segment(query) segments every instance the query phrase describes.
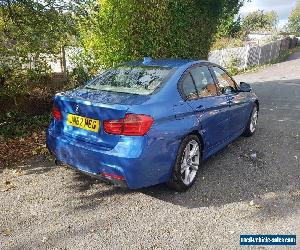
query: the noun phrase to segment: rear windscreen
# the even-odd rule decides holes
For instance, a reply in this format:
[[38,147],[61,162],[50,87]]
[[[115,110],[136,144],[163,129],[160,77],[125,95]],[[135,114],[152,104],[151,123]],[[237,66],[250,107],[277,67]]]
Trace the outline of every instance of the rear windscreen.
[[122,66],[108,70],[103,73],[87,84],[85,88],[97,90],[137,94],[142,95],[147,95],[151,94],[154,90],[158,88],[171,72],[172,68],[153,67],[149,66],[141,67],[143,66],[137,67]]

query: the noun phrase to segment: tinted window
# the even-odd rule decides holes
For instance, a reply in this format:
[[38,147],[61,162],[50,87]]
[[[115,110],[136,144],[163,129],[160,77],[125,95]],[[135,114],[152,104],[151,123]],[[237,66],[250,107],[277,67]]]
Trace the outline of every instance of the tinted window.
[[218,82],[219,88],[220,86],[220,91],[223,93],[234,92],[237,90],[234,81],[229,77],[225,71],[217,67],[213,67],[213,69],[216,75]]
[[182,87],[183,91],[184,94],[187,99],[193,99],[198,98],[197,92],[195,86],[195,85],[191,76],[189,72],[185,77],[182,83]]
[[200,67],[197,67],[192,69],[191,72],[193,78],[195,82],[196,87],[199,95],[199,97],[212,96],[216,95],[217,93],[216,84],[215,86],[214,81],[208,68],[204,66]]
[[118,92],[130,93],[143,95],[147,95],[152,93],[167,77],[170,73],[172,69],[168,68],[146,66],[142,67],[142,66],[135,67],[123,66],[115,68],[106,71],[86,85],[85,87],[90,89],[99,90]]

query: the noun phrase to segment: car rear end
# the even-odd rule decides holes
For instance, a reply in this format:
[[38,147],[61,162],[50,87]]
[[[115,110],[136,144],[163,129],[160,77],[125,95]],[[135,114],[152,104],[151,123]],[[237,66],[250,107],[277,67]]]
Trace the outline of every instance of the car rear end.
[[123,186],[131,180],[131,187],[135,187],[131,179],[135,166],[141,157],[147,140],[146,134],[150,128],[153,122],[152,117],[146,115],[132,114],[127,114],[128,107],[120,105],[109,106],[92,103],[88,101],[67,98],[58,95],[55,98],[52,114],[53,118],[47,132],[47,144],[49,149],[56,159],[78,169],[83,172],[94,175],[95,177],[108,179],[114,183]]
[[[57,94],[55,97],[52,112],[52,120],[47,132],[47,146],[56,159],[78,170],[95,177],[108,180],[117,185],[124,186],[131,188],[139,188],[144,186],[148,186],[153,184],[142,165],[149,161],[147,149],[149,140],[148,133],[154,122],[153,117],[146,112],[136,113],[131,113],[132,107],[136,105],[140,107],[149,99],[149,95],[138,95],[135,93],[122,93],[96,89],[90,89],[86,88],[85,91],[75,91],[65,94]],[[114,98],[107,98],[113,94]]]

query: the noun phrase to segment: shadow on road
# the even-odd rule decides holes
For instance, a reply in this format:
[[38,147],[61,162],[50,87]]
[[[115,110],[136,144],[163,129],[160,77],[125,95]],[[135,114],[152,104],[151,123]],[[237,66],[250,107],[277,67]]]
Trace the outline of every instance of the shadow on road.
[[[18,165],[9,167],[6,169],[16,170],[14,171],[22,173],[22,175],[30,175],[35,174],[33,175],[43,174],[48,172],[56,168],[57,167],[54,163],[54,159],[53,159],[48,155],[40,155],[38,156],[32,157],[30,160],[23,163],[24,164],[20,163]],[[7,168],[0,168],[0,175],[5,169]]]

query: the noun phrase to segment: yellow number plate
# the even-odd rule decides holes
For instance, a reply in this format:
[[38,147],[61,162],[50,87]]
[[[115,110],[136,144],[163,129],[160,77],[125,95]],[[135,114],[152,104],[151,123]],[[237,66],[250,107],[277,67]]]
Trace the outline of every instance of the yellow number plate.
[[83,129],[95,132],[98,132],[99,130],[100,123],[99,120],[95,120],[90,118],[79,116],[72,114],[68,114],[67,124],[71,126],[77,127]]

